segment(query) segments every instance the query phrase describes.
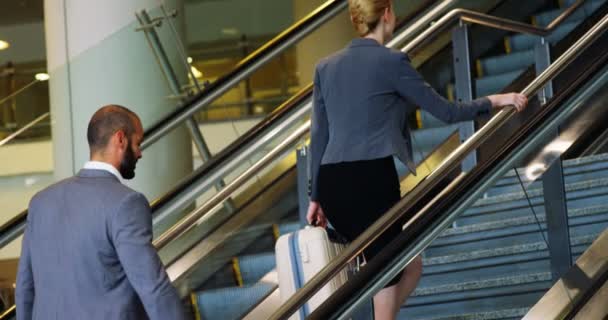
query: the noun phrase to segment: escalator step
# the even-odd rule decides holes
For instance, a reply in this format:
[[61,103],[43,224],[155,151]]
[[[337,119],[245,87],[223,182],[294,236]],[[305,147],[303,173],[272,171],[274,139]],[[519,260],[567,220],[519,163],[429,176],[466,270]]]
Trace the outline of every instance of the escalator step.
[[258,282],[262,277],[275,268],[275,259],[274,252],[267,252],[269,253],[264,253],[252,255],[244,255],[237,258],[242,279],[245,286],[253,284]]
[[230,287],[194,293],[194,299],[201,319],[221,319],[226,320],[239,319],[276,287],[270,284],[258,283],[253,285],[242,287]]
[[[427,257],[442,255],[449,255],[456,254],[460,252],[465,253],[470,250],[482,250],[488,246],[493,247],[507,247],[513,245],[539,241],[543,241],[536,221],[531,214],[527,217],[523,217],[515,219],[507,219],[493,223],[488,226],[481,224],[474,225],[469,228],[458,228],[455,230],[463,233],[453,234],[445,233],[439,238],[435,239],[427,253]],[[608,210],[602,212],[574,217],[570,216],[570,232],[573,237],[583,236],[589,234],[595,234],[601,232],[604,228],[608,227]],[[546,226],[544,215],[539,215],[539,219],[544,230]],[[515,225],[509,225],[515,223]]]
[[292,222],[287,222],[279,224],[279,231],[280,235],[291,233],[298,230],[302,228],[299,221],[294,221]]
[[474,82],[475,87],[476,97],[482,97],[493,94],[496,94],[502,91],[505,87],[511,83],[526,70],[524,68],[519,70],[513,71],[506,73],[485,77],[479,79],[475,79]]
[[[512,217],[525,216],[531,214],[527,198],[522,192],[505,195],[485,198],[479,200],[461,216],[457,219],[454,225],[459,226],[495,221]],[[566,194],[568,210],[580,209],[601,206],[605,204],[608,197],[608,179],[599,179],[594,181],[587,181],[570,184],[566,186]],[[534,190],[527,193],[536,212],[540,213],[544,212],[543,198],[540,190]]]
[[[571,184],[583,181],[588,181],[601,178],[608,178],[608,155],[598,155],[589,157],[572,160],[567,160],[563,161],[564,180],[566,184]],[[512,169],[489,190],[484,194],[488,197],[515,192],[520,192],[522,188]],[[526,186],[526,190],[533,190],[542,188],[542,181],[539,179],[530,184],[530,179],[526,177],[524,168],[518,170],[523,181]]]
[[[544,27],[548,26],[549,24],[563,12],[565,11],[565,7],[564,9],[557,9],[544,12],[533,16],[533,20],[534,20],[537,26]],[[586,15],[584,8],[579,8],[564,21],[568,22],[585,19]],[[582,6],[585,7],[585,5]]]
[[486,58],[478,60],[479,67],[483,76],[491,76],[510,72],[518,70],[524,69],[534,64],[534,50],[525,50],[503,55]]
[[[533,49],[539,38],[539,37],[535,35],[525,34],[517,34],[507,38],[508,44],[505,45],[510,49],[506,52],[513,52],[529,50]],[[577,21],[567,22],[562,24],[553,31],[547,38],[549,43],[553,44],[560,40],[564,37],[578,25],[582,21],[578,20]]]
[[[418,130],[412,131],[412,142],[415,153],[417,153],[416,150],[433,150],[449,137],[454,131],[458,130],[459,124],[451,124],[449,125],[439,126],[435,127],[429,126]],[[434,121],[434,117],[426,111],[422,111],[423,120],[429,120],[429,122]],[[414,156],[419,156],[415,154]]]
[[[587,6],[594,7],[595,9],[605,2],[607,1],[605,0],[593,0],[589,1],[585,1],[585,4],[582,6]],[[560,7],[564,9],[565,9],[574,3],[577,0],[560,0]],[[594,9],[590,11],[591,13]],[[585,8],[588,9],[590,8]]]

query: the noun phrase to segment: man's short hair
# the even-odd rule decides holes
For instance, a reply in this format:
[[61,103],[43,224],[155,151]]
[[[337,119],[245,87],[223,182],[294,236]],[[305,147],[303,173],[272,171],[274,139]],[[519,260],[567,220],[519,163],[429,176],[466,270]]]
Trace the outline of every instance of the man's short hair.
[[118,105],[108,105],[101,108],[94,113],[88,125],[87,132],[87,139],[91,152],[100,150],[106,147],[112,135],[121,129],[129,139],[136,132],[136,123],[138,116],[132,111],[125,107]]

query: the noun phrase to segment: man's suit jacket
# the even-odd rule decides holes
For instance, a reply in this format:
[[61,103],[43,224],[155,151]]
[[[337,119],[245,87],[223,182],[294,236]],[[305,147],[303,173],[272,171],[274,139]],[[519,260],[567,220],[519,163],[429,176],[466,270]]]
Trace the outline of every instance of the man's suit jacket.
[[320,61],[315,69],[314,80],[311,137],[311,200],[318,200],[317,178],[320,165],[341,162],[375,159],[395,155],[415,174],[415,167],[412,157],[412,144],[410,140],[410,130],[407,123],[407,115],[412,113],[414,106],[419,106],[441,120],[449,123],[473,119],[480,116],[490,115],[491,103],[489,99],[483,98],[467,103],[451,103],[434,91],[411,65],[408,57],[404,53],[392,50],[381,45],[373,39],[359,38],[353,40],[349,46],[333,55]]
[[57,183],[36,194],[31,200],[18,271],[16,293],[17,319],[84,319],[89,320],[166,319],[184,319],[182,305],[151,242],[152,238],[152,218],[148,203],[143,195],[125,186],[113,175],[107,171],[83,169],[75,176]]

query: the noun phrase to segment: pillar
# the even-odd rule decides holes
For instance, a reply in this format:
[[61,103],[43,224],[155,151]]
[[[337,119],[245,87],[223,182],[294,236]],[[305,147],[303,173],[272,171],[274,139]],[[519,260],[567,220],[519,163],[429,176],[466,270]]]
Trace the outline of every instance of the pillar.
[[[138,114],[145,129],[177,107],[177,101],[167,98],[171,93],[143,33],[134,31],[139,26],[134,14],[141,9],[147,9],[152,17],[160,16],[159,0],[125,0],[45,0],[44,5],[47,59],[47,67],[50,77],[49,83],[54,161],[54,175],[57,180],[71,176],[80,170],[89,157],[89,150],[86,135],[88,122],[93,113],[103,105],[116,104],[125,106]],[[182,126],[146,149],[138,163],[135,178],[127,182],[130,187],[143,193],[151,201],[164,193],[180,179],[192,170],[192,155],[190,139],[186,128]],[[182,83],[186,83],[186,71],[179,62],[179,55],[166,22],[159,30],[159,35]],[[180,14],[174,22],[183,35],[183,4],[181,0],[164,0],[166,10],[177,9]]]

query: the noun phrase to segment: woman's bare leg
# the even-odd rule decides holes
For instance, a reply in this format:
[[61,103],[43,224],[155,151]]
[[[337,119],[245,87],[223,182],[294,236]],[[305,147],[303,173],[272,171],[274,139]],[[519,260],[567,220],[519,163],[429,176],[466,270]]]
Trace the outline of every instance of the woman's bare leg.
[[422,275],[422,258],[418,256],[408,264],[404,270],[400,280],[397,284],[380,290],[374,297],[374,310],[375,320],[394,320],[403,304],[415,289]]

